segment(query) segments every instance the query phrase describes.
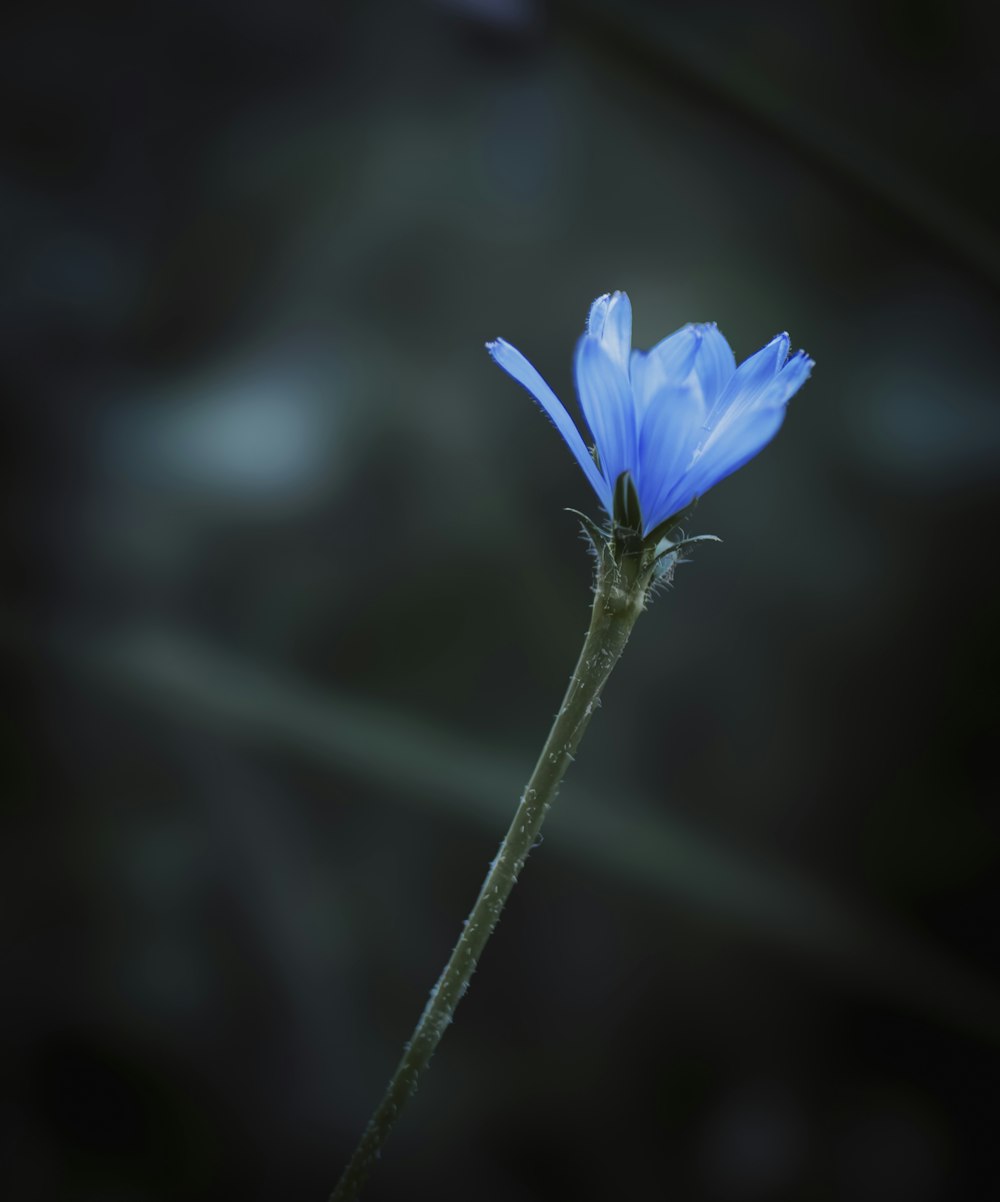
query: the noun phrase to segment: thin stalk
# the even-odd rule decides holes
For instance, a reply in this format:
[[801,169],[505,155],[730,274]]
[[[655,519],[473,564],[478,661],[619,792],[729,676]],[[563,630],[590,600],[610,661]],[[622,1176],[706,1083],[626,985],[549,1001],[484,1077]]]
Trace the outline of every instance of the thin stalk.
[[596,707],[602,690],[624,649],[633,626],[643,608],[648,577],[647,563],[627,563],[619,556],[612,557],[610,544],[602,549],[590,625],[561,706],[508,829],[454,949],[431,995],[381,1100],[329,1201],[355,1202],[405,1102],[415,1091],[421,1073],[429,1062],[451,1020],[543,824],[544,819]]

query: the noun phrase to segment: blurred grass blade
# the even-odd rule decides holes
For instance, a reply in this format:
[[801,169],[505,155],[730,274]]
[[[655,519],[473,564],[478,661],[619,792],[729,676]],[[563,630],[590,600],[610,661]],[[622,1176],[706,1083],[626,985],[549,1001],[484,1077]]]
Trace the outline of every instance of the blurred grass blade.
[[[995,1041],[1000,1035],[1000,991],[906,929],[843,899],[798,872],[730,850],[672,817],[668,797],[657,803],[613,789],[604,794],[571,777],[551,817],[547,853],[574,856],[588,872],[614,878],[617,885],[647,892],[671,906],[685,906],[713,916],[718,922],[767,940],[903,1006]],[[499,839],[530,767],[530,752],[508,758],[478,749],[426,723],[264,671],[178,633],[140,629],[129,634],[62,645],[72,660],[105,685],[167,713],[170,717],[276,745],[392,791],[398,802],[433,806],[450,819],[476,824]]]

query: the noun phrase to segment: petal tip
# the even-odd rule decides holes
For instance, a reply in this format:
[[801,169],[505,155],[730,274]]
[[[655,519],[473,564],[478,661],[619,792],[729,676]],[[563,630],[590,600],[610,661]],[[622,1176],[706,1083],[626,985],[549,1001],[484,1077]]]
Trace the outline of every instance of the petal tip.
[[611,300],[611,293],[604,293],[599,296],[591,303],[586,324],[586,330],[588,334],[599,337],[603,330],[604,323]]
[[780,371],[786,363],[790,348],[790,336],[786,330],[774,336],[768,345],[777,348],[778,352],[775,370]]
[[811,358],[805,350],[799,349],[791,357],[785,365],[784,370],[792,369],[795,373],[801,377],[801,382],[805,382],[810,376],[815,365],[815,360]]
[[624,351],[623,357],[627,358],[631,337],[632,315],[631,304],[625,291],[616,290],[602,294],[593,301],[590,307],[586,327],[586,333],[617,346],[620,352]]

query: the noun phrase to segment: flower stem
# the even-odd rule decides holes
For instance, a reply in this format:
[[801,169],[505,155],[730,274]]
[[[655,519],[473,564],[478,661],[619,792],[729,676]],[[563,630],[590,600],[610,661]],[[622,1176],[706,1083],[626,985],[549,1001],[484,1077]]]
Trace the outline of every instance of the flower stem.
[[329,1201],[354,1202],[360,1192],[406,1100],[415,1092],[421,1072],[427,1066],[468,986],[480,956],[497,923],[505,903],[538,836],[545,817],[597,705],[601,691],[625,647],[634,624],[643,608],[648,576],[644,569],[622,572],[622,557],[612,556],[610,544],[599,551],[599,564],[590,626],[559,711],[509,827],[455,947],[431,995],[382,1098]]

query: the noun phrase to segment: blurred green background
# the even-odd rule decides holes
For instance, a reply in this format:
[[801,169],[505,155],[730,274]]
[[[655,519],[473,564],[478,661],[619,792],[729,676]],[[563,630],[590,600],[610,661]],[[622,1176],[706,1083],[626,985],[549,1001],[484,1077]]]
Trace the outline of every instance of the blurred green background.
[[463,1007],[365,1197],[378,1200],[670,1198],[674,1202],[981,1199],[997,1195],[998,1034],[995,543],[1000,415],[995,387],[1000,273],[996,42],[977,4],[600,3],[493,0],[367,4],[182,2],[167,6],[24,5],[8,22],[2,363],[14,433],[9,445],[4,659],[16,699],[7,720],[6,1082],[4,1196],[20,1199],[322,1199],[334,1183],[455,938],[554,713],[586,625],[590,564],[567,506],[596,509],[581,472],[531,400],[488,361],[483,341],[503,334],[570,400],[572,350],[593,297],[615,287],[630,292],[641,348],[689,320],[717,320],[741,360],[786,327],[819,365],[771,448],[702,501],[692,531],[716,533],[643,619]]

